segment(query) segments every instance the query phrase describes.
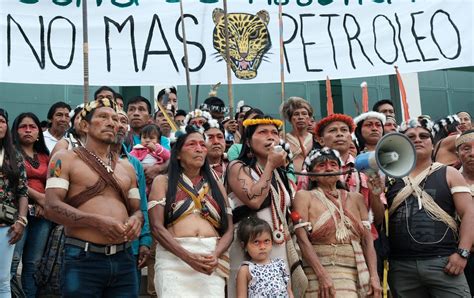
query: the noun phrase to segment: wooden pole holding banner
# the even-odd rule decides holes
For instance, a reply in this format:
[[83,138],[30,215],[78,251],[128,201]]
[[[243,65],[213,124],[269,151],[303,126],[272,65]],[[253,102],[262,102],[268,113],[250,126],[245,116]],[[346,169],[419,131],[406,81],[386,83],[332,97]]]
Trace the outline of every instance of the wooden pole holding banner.
[[188,97],[189,105],[189,111],[192,111],[193,103],[192,98],[191,87],[189,69],[187,46],[187,42],[185,30],[184,17],[183,0],[180,0],[180,9],[181,23],[183,42],[185,65],[186,82],[187,88]]
[[[279,34],[280,56],[280,69],[281,91],[281,102],[282,106],[285,101],[285,86],[284,65],[284,59],[283,28],[282,6],[282,0],[279,0],[279,14],[278,12],[279,20]],[[285,121],[283,121],[283,128],[282,126],[283,134],[283,135],[286,140],[285,125]]]
[[84,104],[88,103],[89,95],[89,58],[88,37],[88,33],[87,0],[82,0],[82,23],[83,29],[82,27],[83,35],[83,100]]
[[233,92],[232,89],[232,74],[231,67],[230,63],[231,63],[230,59],[229,42],[228,18],[227,11],[227,0],[223,0],[224,17],[224,21],[225,39],[226,45],[225,49],[226,59],[227,83],[228,98],[229,104],[229,115],[232,117],[234,110]]

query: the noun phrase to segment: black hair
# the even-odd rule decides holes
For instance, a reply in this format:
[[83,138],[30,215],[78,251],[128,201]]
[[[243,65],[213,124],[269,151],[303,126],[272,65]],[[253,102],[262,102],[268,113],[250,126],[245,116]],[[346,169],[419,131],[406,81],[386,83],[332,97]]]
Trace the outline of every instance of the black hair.
[[[171,206],[175,203],[178,186],[178,180],[183,171],[182,167],[178,158],[178,156],[187,139],[191,134],[200,133],[194,126],[185,126],[186,134],[181,134],[173,146],[171,151],[171,155],[168,170],[168,188],[166,193],[165,216],[165,224],[169,223],[170,214],[172,209]],[[220,209],[220,218],[221,216],[220,227],[218,231],[221,236],[226,232],[229,225],[226,210],[225,199],[219,187],[218,183],[215,179],[208,162],[206,158],[200,172],[209,184],[212,195],[214,199],[217,203]]]
[[29,112],[25,112],[18,115],[15,119],[12,126],[11,130],[12,138],[17,149],[21,151],[22,147],[20,142],[20,138],[18,133],[18,129],[21,122],[24,118],[31,118],[38,127],[38,138],[34,144],[33,148],[37,153],[41,153],[49,155],[50,153],[48,149],[44,140],[43,132],[40,127],[40,122],[37,116],[33,113]]
[[207,104],[209,106],[214,106],[225,107],[225,104],[223,100],[215,96],[211,96],[204,100],[203,104]]
[[115,92],[115,98],[116,100],[120,98],[120,100],[121,98],[123,102],[124,100],[124,99],[123,95],[117,92]]
[[393,104],[392,100],[388,99],[384,99],[377,101],[373,106],[372,110],[376,112],[379,112],[378,109],[381,105],[388,104],[392,106],[392,108],[394,108],[394,104]]
[[144,126],[140,132],[140,137],[146,136],[150,136],[154,134],[156,135],[159,142],[160,142],[161,135],[161,131],[157,125],[155,124],[149,124],[145,126]]
[[3,164],[1,168],[1,173],[6,176],[11,184],[14,194],[19,186],[20,174],[20,170],[17,163],[17,154],[14,146],[13,145],[12,140],[8,126],[8,113],[1,108],[2,112],[0,116],[6,119],[7,128],[5,132],[5,136],[0,140],[0,150],[4,148],[4,160]]
[[244,120],[248,118],[250,115],[255,114],[260,115],[264,115],[263,111],[257,108],[253,108],[249,110],[244,114]]
[[[432,137],[433,145],[435,145],[441,140],[445,138],[451,134],[452,133],[457,132],[457,128],[459,124],[459,122],[455,119],[453,117],[451,122],[448,118],[444,118],[439,120],[435,123],[437,124],[439,128],[438,130],[434,130],[434,136]],[[442,121],[444,120],[445,122]]]
[[40,123],[40,127],[43,128],[49,128],[49,122],[46,120],[42,120]]
[[[251,241],[252,241],[260,235],[265,232],[269,233],[271,239],[273,244],[272,230],[271,226],[266,221],[255,216],[250,216],[245,218],[240,222],[238,227],[237,234],[238,240],[242,243],[244,248]],[[247,259],[250,259],[250,256],[246,250],[245,252]]]
[[188,113],[184,110],[180,109],[178,109],[175,114],[175,118],[177,116],[186,116],[187,114]]
[[177,95],[177,89],[174,87],[168,87],[170,88],[165,88],[159,91],[158,95],[157,96],[157,100],[160,101],[161,101],[162,97],[165,95],[166,91],[166,89],[169,89],[170,91],[170,93],[175,93],[173,94]]
[[142,102],[146,103],[147,109],[149,114],[151,114],[151,106],[150,102],[147,98],[140,96],[135,96],[127,101],[127,109],[125,110],[128,110],[129,105],[132,104]]
[[216,128],[220,130],[224,135],[225,133],[224,127],[222,123],[218,123],[218,126],[220,127],[210,127],[212,126],[208,123],[210,122],[205,122],[202,127],[204,128],[204,131],[206,131],[212,128]]
[[[242,148],[240,154],[236,160],[239,160],[247,166],[251,168],[255,167],[257,163],[257,160],[255,156],[252,152],[252,148],[249,145],[251,139],[256,130],[259,125],[251,125],[244,129],[244,133],[241,140]],[[284,184],[286,189],[290,192],[290,187],[289,183],[288,178],[284,169],[282,168],[276,168],[277,171]],[[258,115],[252,119],[273,119],[271,116],[267,115],[258,114]]]
[[117,93],[110,87],[106,86],[102,86],[96,90],[94,94],[94,100],[96,100],[99,93],[101,93],[103,91],[108,91],[112,93],[113,94],[113,98],[114,100],[117,96]]
[[57,109],[61,108],[65,108],[69,110],[67,111],[71,111],[71,109],[70,105],[64,102],[60,101],[53,104],[48,111],[47,115],[47,119],[51,121]]
[[80,137],[75,129],[74,124],[75,120],[79,115],[83,109],[83,107],[81,106],[77,106],[74,110],[74,112],[73,117],[70,118],[70,122],[71,124],[68,130],[67,129],[67,133],[71,134],[76,138]]

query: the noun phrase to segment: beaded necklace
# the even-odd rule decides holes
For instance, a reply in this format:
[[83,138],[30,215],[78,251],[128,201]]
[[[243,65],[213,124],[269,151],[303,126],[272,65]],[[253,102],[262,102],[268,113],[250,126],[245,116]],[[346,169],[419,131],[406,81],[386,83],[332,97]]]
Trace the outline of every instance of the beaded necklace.
[[22,150],[22,154],[23,156],[34,169],[38,169],[40,165],[40,163],[36,152],[33,153],[33,157],[30,157],[27,153]]
[[85,147],[84,147],[88,153],[94,157],[107,171],[109,173],[113,173],[114,171],[112,168],[112,157],[110,153],[108,155],[108,164],[105,163],[102,159],[92,152]]
[[[272,220],[273,240],[276,244],[283,244],[285,241],[285,234],[283,222],[279,218],[277,212],[282,212],[280,213],[285,214],[286,210],[285,193],[285,188],[281,186],[282,182],[278,177],[278,173],[273,172],[273,177],[276,181],[278,191],[270,181],[270,187],[271,205],[270,207]],[[259,176],[262,176],[263,171],[258,164],[256,168]],[[280,210],[276,210],[279,206]]]

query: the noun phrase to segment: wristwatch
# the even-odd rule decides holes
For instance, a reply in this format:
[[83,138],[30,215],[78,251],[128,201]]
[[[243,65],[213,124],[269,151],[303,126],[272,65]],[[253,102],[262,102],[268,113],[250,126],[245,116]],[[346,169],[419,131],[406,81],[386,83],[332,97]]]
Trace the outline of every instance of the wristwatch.
[[470,251],[466,249],[459,248],[456,250],[456,254],[457,252],[462,258],[467,259],[470,255]]

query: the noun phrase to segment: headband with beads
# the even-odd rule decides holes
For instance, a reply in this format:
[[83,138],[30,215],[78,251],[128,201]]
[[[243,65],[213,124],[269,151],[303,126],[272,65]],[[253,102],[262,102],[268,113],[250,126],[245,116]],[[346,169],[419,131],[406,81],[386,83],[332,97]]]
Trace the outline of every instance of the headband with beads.
[[83,119],[94,110],[98,108],[105,107],[109,107],[116,111],[117,111],[117,106],[115,100],[106,98],[100,98],[102,99],[97,99],[93,101],[88,102],[84,107],[81,112],[80,115]]
[[282,121],[278,119],[262,118],[264,119],[247,119],[243,121],[243,125],[246,129],[248,126],[263,125],[274,125],[278,127],[276,128],[281,128],[283,125],[283,121]]
[[448,125],[452,124],[456,122],[460,123],[460,120],[457,114],[453,114],[455,115],[450,115],[437,121],[433,126],[433,129],[435,133],[441,132],[440,131],[440,130]]
[[325,147],[321,149],[313,149],[308,155],[305,159],[304,163],[309,170],[311,167],[312,162],[316,159],[322,156],[326,156],[335,158],[340,166],[342,165],[342,160],[341,160],[339,151]]
[[185,118],[183,123],[186,127],[189,124],[190,120],[198,117],[202,117],[206,119],[208,121],[212,119],[212,117],[210,113],[206,111],[202,111],[201,109],[195,109],[195,110],[188,113]]
[[409,129],[411,128],[415,128],[419,127],[423,128],[428,131],[432,136],[433,134],[433,122],[430,120],[426,118],[422,118],[420,119],[410,119],[401,123],[399,128],[399,132],[404,133]]

